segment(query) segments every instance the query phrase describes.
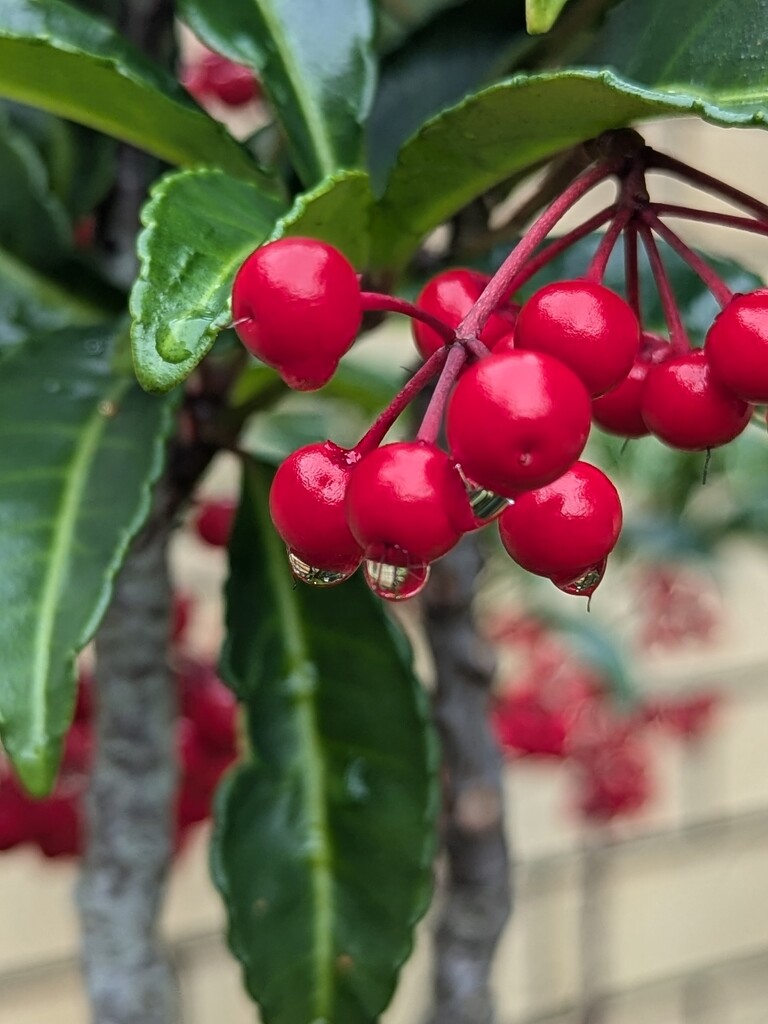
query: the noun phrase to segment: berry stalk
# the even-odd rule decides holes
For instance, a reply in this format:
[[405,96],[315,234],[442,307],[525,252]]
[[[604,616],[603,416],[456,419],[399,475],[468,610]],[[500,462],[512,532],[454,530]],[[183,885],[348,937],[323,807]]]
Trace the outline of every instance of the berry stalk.
[[686,244],[675,232],[662,222],[656,213],[652,208],[647,208],[642,215],[643,221],[677,253],[700,278],[721,306],[724,307],[733,298],[733,292],[712,267]]
[[608,262],[619,238],[633,215],[632,209],[626,208],[617,213],[600,241],[587,269],[583,276],[585,280],[601,284],[604,278]]
[[730,200],[735,204],[753,212],[764,221],[768,221],[768,206],[744,192],[722,182],[718,179],[687,164],[669,155],[652,151],[649,160],[649,166],[657,169],[664,170],[676,175],[708,192],[718,194]]
[[632,219],[627,226],[624,236],[625,288],[627,301],[642,325],[642,320],[640,296],[640,283],[638,263],[638,238],[637,225]]
[[654,202],[651,206],[655,214],[685,219],[708,224],[731,227],[748,232],[760,234],[768,234],[768,223],[748,217],[714,211],[697,209],[680,205]]
[[378,311],[397,312],[424,323],[442,336],[447,344],[451,344],[455,339],[455,332],[448,324],[410,302],[401,298],[380,293],[372,292],[360,292],[362,311]]
[[642,220],[638,227],[639,233],[646,250],[662,303],[673,349],[679,353],[684,353],[690,350],[691,345],[679,311],[673,289],[651,230],[646,222]]
[[447,402],[456,380],[467,358],[467,350],[463,344],[456,343],[450,347],[446,360],[417,434],[417,440],[434,443],[439,435]]

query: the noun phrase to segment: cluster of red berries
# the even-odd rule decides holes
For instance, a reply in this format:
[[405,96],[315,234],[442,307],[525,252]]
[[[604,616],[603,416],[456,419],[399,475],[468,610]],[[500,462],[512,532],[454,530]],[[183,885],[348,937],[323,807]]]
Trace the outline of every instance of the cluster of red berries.
[[[179,691],[180,707],[177,738],[180,773],[176,808],[177,848],[193,825],[208,818],[215,789],[222,775],[236,758],[236,714],[234,698],[217,676],[214,667],[189,657],[183,650],[183,635],[189,612],[189,601],[177,598],[175,605],[173,663]],[[83,849],[86,794],[94,746],[92,697],[93,689],[87,673],[81,672],[74,720],[66,738],[60,772],[52,795],[36,801],[23,791],[5,760],[0,756],[0,851],[27,844],[35,846],[48,858],[79,856]]]
[[[650,202],[644,190],[645,170],[672,160],[639,145],[630,132],[629,152],[612,152],[585,172],[542,214],[492,279],[465,268],[443,272],[428,283],[415,303],[361,290],[360,277],[339,251],[309,238],[289,238],[263,245],[247,258],[235,278],[232,295],[233,323],[244,345],[298,391],[325,385],[358,334],[364,310],[398,310],[412,317],[415,342],[425,362],[356,446],[345,450],[328,441],[297,450],[277,469],[269,507],[297,578],[318,586],[345,580],[362,562],[368,584],[383,597],[396,600],[411,596],[424,586],[431,562],[448,552],[464,534],[498,517],[503,546],[518,564],[570,593],[590,595],[599,583],[622,526],[622,511],[616,488],[598,468],[579,461],[593,422],[629,438],[652,433],[668,444],[686,450],[706,450],[732,440],[747,426],[755,402],[768,402],[768,289],[733,297],[722,280],[659,219],[669,209]],[[724,305],[701,351],[691,349],[654,238],[655,231],[687,259]],[[511,298],[548,260],[606,221],[608,227],[583,278],[547,284],[519,306]],[[564,212],[594,185],[613,174],[620,180],[619,201],[542,250],[538,247]],[[644,241],[667,316],[669,340],[643,331],[638,296],[637,239]],[[388,429],[413,397],[437,376],[433,394],[415,441],[382,444]],[[602,283],[609,255],[623,233],[627,258],[626,300]],[[436,443],[444,424],[450,455]],[[699,219],[725,216],[694,210]]]
[[651,748],[646,741],[647,732],[655,728],[683,740],[697,740],[710,729],[719,698],[712,692],[640,702],[628,713],[621,715],[608,695],[606,682],[597,672],[583,664],[542,622],[528,616],[519,616],[497,623],[492,633],[496,642],[513,648],[524,664],[511,686],[504,687],[492,710],[492,722],[499,741],[508,756],[549,758],[562,761],[574,769],[579,811],[590,820],[605,821],[634,812],[646,806],[653,793]]

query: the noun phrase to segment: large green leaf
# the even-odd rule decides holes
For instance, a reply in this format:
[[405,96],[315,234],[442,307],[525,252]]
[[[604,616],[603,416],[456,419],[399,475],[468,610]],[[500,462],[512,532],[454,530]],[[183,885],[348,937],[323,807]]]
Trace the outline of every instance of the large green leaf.
[[646,118],[697,114],[710,122],[726,126],[762,126],[768,113],[764,93],[734,87],[721,96],[714,91],[704,97],[694,92],[669,92],[637,86],[608,71],[585,70],[516,77],[471,96],[428,122],[402,149],[375,217],[374,248],[376,264],[397,266],[405,262],[423,236],[479,194],[513,174],[557,152],[613,128]]
[[175,173],[160,181],[143,213],[144,230],[139,238],[140,274],[131,296],[133,354],[138,380],[148,390],[166,391],[184,380],[209,350],[218,334],[231,319],[230,296],[234,276],[244,259],[263,242],[290,234],[303,234],[324,239],[342,248],[354,262],[367,253],[369,193],[367,178],[362,172],[342,172],[297,199],[290,211],[255,186],[237,180],[220,171],[204,170]]
[[374,66],[372,54],[373,18],[368,0],[314,0],[309,9],[303,0],[181,0],[180,13],[197,34],[216,50],[253,68],[259,75],[285,131],[287,144],[295,167],[307,187],[340,169],[359,166],[362,161],[363,128],[373,94]]
[[99,130],[144,149],[173,164],[192,166],[210,164],[222,167],[235,176],[260,181],[264,188],[275,189],[274,181],[262,172],[224,127],[200,110],[176,81],[99,20],[58,0],[0,0],[0,95],[33,105]]
[[568,0],[526,0],[525,4],[527,25],[528,31],[532,34],[546,33],[551,29]]
[[263,469],[249,465],[231,546],[232,566],[227,592],[228,637],[224,661],[225,676],[246,704],[253,757],[226,784],[218,802],[212,859],[214,878],[228,906],[230,945],[243,964],[248,989],[260,1004],[266,1024],[373,1024],[388,1003],[400,967],[411,947],[412,928],[429,901],[437,799],[435,746],[423,694],[411,670],[408,646],[359,578],[326,592],[293,583],[282,544],[269,523],[266,500],[270,477]]
[[111,367],[115,342],[104,327],[63,330],[30,338],[5,358],[0,381],[0,554],[4,614],[0,623],[0,650],[4,651],[0,684],[0,737],[24,784],[35,794],[45,793],[54,778],[63,737],[71,719],[74,702],[74,658],[93,634],[109,599],[113,579],[129,543],[148,511],[150,487],[160,471],[169,419],[169,402],[148,396],[128,377],[116,376]]

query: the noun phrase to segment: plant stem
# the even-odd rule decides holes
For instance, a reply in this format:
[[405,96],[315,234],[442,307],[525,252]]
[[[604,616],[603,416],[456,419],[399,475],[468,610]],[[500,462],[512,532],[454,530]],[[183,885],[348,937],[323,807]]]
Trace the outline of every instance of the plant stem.
[[615,216],[602,238],[583,277],[589,282],[602,283],[606,270],[608,261],[622,232],[633,215],[631,207],[620,210]]
[[464,345],[457,343],[451,346],[417,434],[417,440],[434,443],[439,435],[446,405],[455,382],[467,358],[467,351]]
[[706,261],[691,249],[675,232],[662,222],[653,209],[649,208],[643,212],[642,219],[647,224],[678,254],[699,277],[722,307],[726,305],[733,298],[733,292],[717,273]]
[[449,344],[455,341],[455,330],[435,316],[404,299],[386,294],[374,292],[361,292],[362,307],[363,311],[385,311],[401,313],[411,318],[422,322],[434,330]]
[[468,536],[451,552],[434,564],[424,599],[425,626],[435,662],[437,678],[434,713],[442,741],[444,792],[443,834],[448,864],[448,881],[435,935],[434,1004],[430,1024],[493,1024],[495,1016],[489,979],[495,950],[510,913],[512,902],[510,865],[505,833],[501,757],[489,724],[489,698],[495,663],[490,649],[479,635],[471,609],[475,585],[484,563],[475,537]]
[[350,452],[351,457],[361,457],[378,447],[399,416],[417,395],[440,371],[448,356],[449,348],[444,347],[434,352],[421,366],[386,408],[382,411],[368,430]]
[[638,263],[638,242],[637,227],[635,221],[631,220],[627,226],[624,237],[625,279],[625,288],[627,301],[637,317],[642,327],[642,314],[640,296],[640,283]]
[[617,171],[621,165],[619,160],[597,164],[589,168],[571,183],[553,203],[539,215],[522,239],[505,260],[470,311],[457,328],[457,339],[463,342],[478,336],[488,319],[510,290],[510,285],[522,268],[554,226],[573,205],[597,184]]
[[170,593],[166,559],[171,522],[163,515],[155,515],[135,540],[120,572],[110,605],[96,639],[96,749],[88,797],[88,843],[76,893],[83,934],[83,963],[91,1004],[93,1024],[172,1024],[176,1019],[176,988],[170,963],[163,952],[157,929],[157,919],[173,850],[173,803],[176,779],[174,726],[175,689],[167,664]]
[[666,154],[650,151],[648,162],[649,167],[660,169],[677,175],[689,182],[708,192],[718,194],[730,200],[735,204],[753,212],[764,220],[768,220],[768,206],[744,192],[722,182],[710,175],[698,170],[683,162]]
[[669,332],[672,347],[679,354],[687,352],[691,346],[677,304],[671,284],[651,231],[646,222],[641,222],[638,226],[638,230],[646,250],[660,296]]
[[653,202],[649,207],[658,215],[676,217],[715,225],[733,227],[740,230],[760,234],[768,234],[768,223],[748,217],[714,211],[704,210],[674,204],[660,203]]

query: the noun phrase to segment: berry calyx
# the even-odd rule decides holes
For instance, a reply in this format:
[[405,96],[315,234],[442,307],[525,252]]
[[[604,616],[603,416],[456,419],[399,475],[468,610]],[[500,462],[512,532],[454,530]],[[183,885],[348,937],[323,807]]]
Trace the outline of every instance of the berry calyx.
[[326,243],[307,238],[285,238],[262,246],[247,258],[236,275],[232,292],[232,310],[235,329],[246,348],[265,363],[275,368],[288,385],[297,390],[314,390],[324,385],[332,376],[341,357],[353,343],[360,326],[362,315],[359,283],[354,269],[339,251]]
[[[345,515],[345,501],[354,463],[352,454],[329,441],[300,448],[286,459],[277,470],[270,489],[269,502],[270,515],[277,531],[288,547],[294,572],[306,582],[319,584],[342,581],[358,567],[362,558],[362,550],[350,531]],[[326,570],[332,573],[330,580],[317,572]],[[307,567],[304,572],[297,562]],[[308,570],[316,570],[314,577]]]
[[465,371],[456,386],[447,407],[446,430],[452,453],[465,475],[474,483],[505,497],[514,497],[521,492],[543,486],[560,476],[579,456],[585,445],[590,427],[590,400],[585,388],[574,372],[550,355],[516,351],[490,355]]
[[580,378],[593,396],[601,395],[620,383],[630,372],[640,344],[640,327],[633,310],[619,295],[599,283],[585,280],[555,282],[545,286],[531,296],[521,309],[515,329],[515,344],[518,349],[538,351],[552,355],[571,368]]
[[612,551],[618,539],[622,523],[622,508],[616,489],[607,476],[594,466],[584,462],[578,462],[557,480],[544,487],[521,495],[500,517],[499,526],[502,543],[509,554],[520,566],[537,575],[553,578],[558,586],[565,586],[596,566]]
[[201,540],[212,546],[225,548],[228,544],[236,510],[236,503],[229,500],[222,499],[202,502],[195,519],[194,526],[196,531]]
[[[488,276],[468,269],[456,268],[438,274],[427,283],[416,300],[416,305],[454,328],[462,321],[480,296],[490,280]],[[514,326],[516,315],[512,309],[502,307],[490,316],[479,336],[483,343],[492,348],[496,340],[511,330]],[[414,321],[412,325],[413,337],[420,354],[425,359],[445,344],[445,339],[426,324]]]
[[652,365],[662,361],[672,353],[671,345],[663,339],[650,334],[643,334],[641,349],[627,377],[607,393],[592,400],[592,411],[593,419],[604,431],[628,438],[636,438],[647,435],[650,431],[642,416],[642,402],[648,373]]
[[768,402],[768,289],[762,288],[747,294],[735,296],[723,309],[715,319],[706,337],[705,350],[713,374],[721,384],[743,400],[756,403]]
[[751,407],[725,388],[713,374],[706,354],[701,351],[694,351],[667,360],[651,369],[647,376],[642,403],[643,419],[653,434],[672,447],[691,451],[704,450],[722,445],[732,440],[745,429],[751,414]]
[[392,566],[414,567],[426,564],[447,553],[458,541],[462,533],[474,525],[465,488],[454,462],[434,444],[422,441],[390,443],[369,453],[354,467],[347,492],[346,507],[347,520],[352,533],[364,551],[366,559]]

